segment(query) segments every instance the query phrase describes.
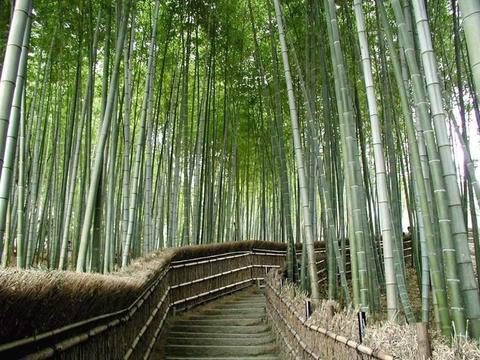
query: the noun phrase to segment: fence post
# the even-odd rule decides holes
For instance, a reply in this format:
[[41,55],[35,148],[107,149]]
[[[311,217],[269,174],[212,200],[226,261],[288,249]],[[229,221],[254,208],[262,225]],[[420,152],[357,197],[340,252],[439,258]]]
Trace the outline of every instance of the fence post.
[[426,323],[422,322],[416,322],[417,337],[418,349],[418,353],[421,359],[431,359],[432,355],[432,351],[431,346],[430,339],[428,331],[428,327]]
[[305,320],[306,320],[311,317],[312,311],[312,302],[311,304],[310,300],[305,300],[304,304],[305,306]]
[[254,264],[254,260],[255,252],[253,248],[250,253],[250,271],[251,275],[250,277],[253,282],[255,271]]
[[359,311],[357,314],[358,318],[359,334],[359,342],[360,344],[363,342],[363,338],[365,333],[366,321],[366,313],[362,311]]

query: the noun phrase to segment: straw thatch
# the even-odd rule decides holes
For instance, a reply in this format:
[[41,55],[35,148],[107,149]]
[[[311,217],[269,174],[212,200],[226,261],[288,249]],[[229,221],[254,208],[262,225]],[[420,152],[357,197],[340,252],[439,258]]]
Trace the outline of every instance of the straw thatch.
[[134,262],[124,270],[108,275],[80,273],[69,271],[56,271],[1,269],[0,274],[0,334],[0,343],[6,342],[40,333],[94,316],[122,309],[126,307],[138,297],[146,283],[167,264],[171,254],[165,253],[152,255],[139,261]]

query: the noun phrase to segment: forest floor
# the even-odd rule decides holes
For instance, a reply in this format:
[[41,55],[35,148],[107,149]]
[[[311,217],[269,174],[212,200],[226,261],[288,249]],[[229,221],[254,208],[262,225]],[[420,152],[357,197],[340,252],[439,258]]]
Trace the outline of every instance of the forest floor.
[[[366,326],[364,344],[374,349],[380,349],[401,359],[412,360],[418,360],[416,331],[415,326],[409,326],[406,322],[404,316],[400,316],[396,322],[388,321],[386,311],[384,310],[370,316]],[[451,347],[446,340],[435,327],[435,321],[432,301],[430,301],[430,324],[433,324],[430,330],[431,342],[434,360],[480,360],[480,343],[474,340],[462,341],[454,340]],[[337,303],[330,300],[324,300],[320,306],[323,310],[319,310],[314,321],[334,332],[358,341],[358,326],[357,313],[355,309],[342,307]],[[418,322],[421,318],[422,301],[419,281],[414,267],[411,261],[406,262],[406,285],[411,305]],[[337,310],[334,319],[328,320],[325,314],[321,314],[327,305],[333,303]],[[383,290],[380,299],[380,309],[386,309],[386,296]],[[323,298],[327,299],[327,284],[325,281],[320,288]]]

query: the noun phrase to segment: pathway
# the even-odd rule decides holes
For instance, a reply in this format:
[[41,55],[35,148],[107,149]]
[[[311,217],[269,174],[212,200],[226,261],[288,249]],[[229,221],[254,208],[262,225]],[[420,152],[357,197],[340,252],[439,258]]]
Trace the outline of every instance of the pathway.
[[269,326],[266,322],[265,297],[255,286],[246,289],[178,315],[171,320],[163,343],[158,343],[150,359],[182,360],[187,359],[208,360],[279,360],[277,347],[272,333]]

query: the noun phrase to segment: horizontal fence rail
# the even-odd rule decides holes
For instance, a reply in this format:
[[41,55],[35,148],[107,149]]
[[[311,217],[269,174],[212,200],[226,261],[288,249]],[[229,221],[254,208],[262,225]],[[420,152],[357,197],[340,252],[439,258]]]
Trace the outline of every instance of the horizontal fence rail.
[[295,306],[279,294],[273,276],[268,276],[266,282],[267,315],[275,332],[281,340],[284,351],[296,359],[310,359],[314,360],[329,359],[369,359],[394,360],[394,357],[379,350],[374,350],[353,340],[332,332],[319,326],[307,323],[307,319],[299,313]]

